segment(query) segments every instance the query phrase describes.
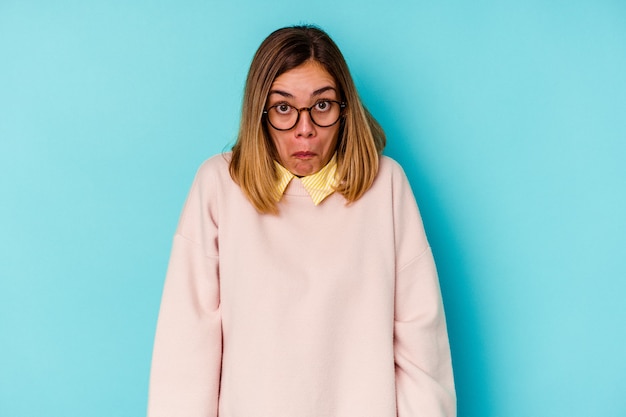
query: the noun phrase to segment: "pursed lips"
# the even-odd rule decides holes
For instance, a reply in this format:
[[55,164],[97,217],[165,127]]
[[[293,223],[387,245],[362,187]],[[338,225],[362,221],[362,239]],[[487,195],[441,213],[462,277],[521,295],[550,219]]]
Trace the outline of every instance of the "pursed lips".
[[310,158],[316,156],[315,152],[301,151],[300,152],[296,152],[292,154],[293,157],[298,158]]

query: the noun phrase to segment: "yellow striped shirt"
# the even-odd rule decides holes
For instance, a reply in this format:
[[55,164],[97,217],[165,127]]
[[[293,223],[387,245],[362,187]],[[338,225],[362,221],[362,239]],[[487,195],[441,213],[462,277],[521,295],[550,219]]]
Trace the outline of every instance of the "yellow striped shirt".
[[[319,205],[325,198],[334,192],[335,176],[337,166],[336,159],[336,155],[333,156],[326,166],[316,173],[311,175],[299,178],[312,199],[315,205]],[[275,162],[278,172],[278,179],[276,183],[276,188],[278,192],[279,201],[291,180],[296,176],[276,161]]]

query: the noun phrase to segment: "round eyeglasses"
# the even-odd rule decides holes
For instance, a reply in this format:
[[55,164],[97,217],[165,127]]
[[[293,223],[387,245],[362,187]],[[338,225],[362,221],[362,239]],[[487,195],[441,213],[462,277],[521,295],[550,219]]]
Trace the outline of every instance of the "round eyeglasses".
[[346,103],[333,100],[320,100],[310,107],[296,108],[289,104],[284,102],[273,105],[263,112],[271,126],[275,129],[281,131],[285,131],[293,129],[297,124],[300,118],[300,115],[303,110],[308,111],[311,121],[316,125],[320,127],[330,127],[337,123],[341,117],[343,110],[346,106]]

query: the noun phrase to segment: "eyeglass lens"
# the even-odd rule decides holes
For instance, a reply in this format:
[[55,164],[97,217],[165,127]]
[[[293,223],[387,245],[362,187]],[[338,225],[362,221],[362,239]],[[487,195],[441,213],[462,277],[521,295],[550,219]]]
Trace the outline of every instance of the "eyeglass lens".
[[288,104],[283,103],[270,107],[267,111],[268,121],[273,127],[279,130],[289,130],[296,126],[299,120],[302,111],[308,111],[312,122],[319,127],[328,127],[334,125],[340,118],[342,106],[340,102],[326,100],[315,103],[312,107],[298,109]]

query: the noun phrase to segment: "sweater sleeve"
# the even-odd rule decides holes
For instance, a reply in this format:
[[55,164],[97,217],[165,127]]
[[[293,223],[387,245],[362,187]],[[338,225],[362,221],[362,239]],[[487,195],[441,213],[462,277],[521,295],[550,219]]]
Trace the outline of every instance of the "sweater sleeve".
[[432,252],[428,244],[414,197],[404,174],[401,170],[394,184],[394,203],[397,263],[394,337],[397,413],[398,417],[456,417],[456,401],[449,343],[443,306],[437,274]]
[[162,297],[153,351],[148,406],[148,417],[216,417],[218,412],[218,400],[221,366],[222,342],[219,291],[219,267],[217,249],[217,224],[210,200],[206,198],[208,184],[197,176],[182,213],[178,229],[174,239]]

